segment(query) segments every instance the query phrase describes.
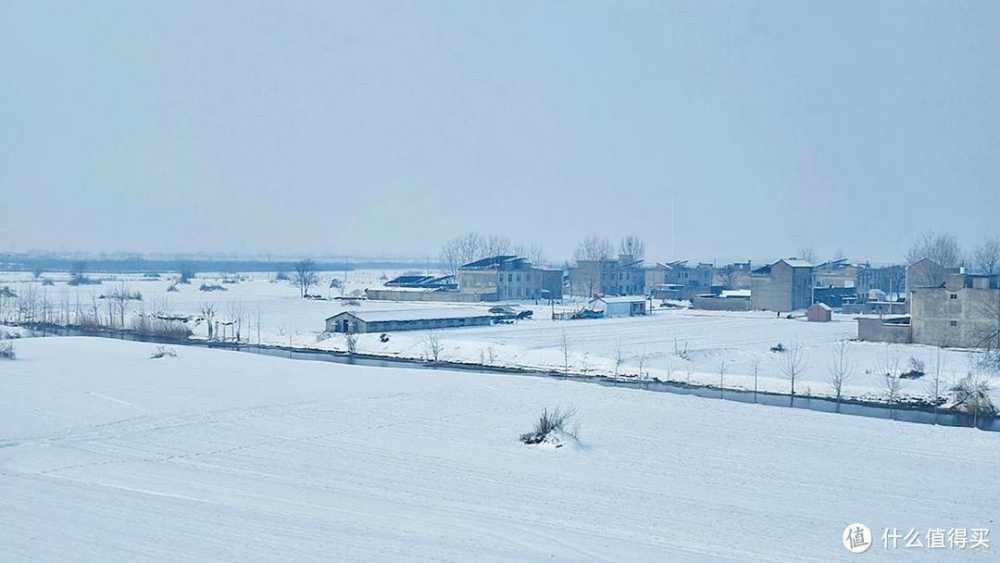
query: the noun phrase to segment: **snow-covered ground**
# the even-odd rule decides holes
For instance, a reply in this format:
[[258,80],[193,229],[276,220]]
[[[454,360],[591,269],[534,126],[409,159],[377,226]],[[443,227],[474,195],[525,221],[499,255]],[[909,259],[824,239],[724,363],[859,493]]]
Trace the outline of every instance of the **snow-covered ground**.
[[[993,476],[1000,461],[1000,435],[963,428],[946,428],[515,376],[364,367],[296,361],[234,352],[181,347],[176,358],[148,359],[155,345],[89,338],[39,338],[16,341],[19,360],[0,363],[0,542],[4,560],[403,560],[826,561],[856,557],[841,547],[841,531],[852,521],[867,524],[877,537],[868,559],[888,555],[879,540],[882,528],[995,528],[1000,488]],[[517,440],[544,407],[575,407],[582,441],[580,448],[545,449],[525,446]],[[918,559],[995,561],[997,549],[962,552],[899,547],[895,555]]]
[[[790,385],[784,374],[785,355],[769,352],[777,344],[802,346],[803,370],[796,383],[796,392],[817,395],[830,395],[829,373],[838,341],[857,337],[857,327],[853,316],[836,315],[831,323],[809,323],[802,319],[786,319],[767,312],[717,312],[656,308],[650,317],[564,321],[552,321],[550,307],[528,302],[518,306],[535,310],[534,319],[507,325],[435,331],[442,349],[440,359],[563,371],[569,357],[569,372],[635,375],[642,371],[644,376],[698,383],[753,389],[755,364],[758,372],[757,389],[788,393]],[[274,274],[252,274],[239,284],[222,284],[220,275],[202,274],[190,285],[177,285],[177,292],[166,292],[174,276],[152,281],[138,276],[91,275],[106,280],[102,285],[72,287],[65,284],[65,274],[45,274],[57,282],[49,287],[29,282],[30,274],[0,272],[0,284],[22,292],[30,286],[54,306],[92,303],[94,296],[107,293],[124,283],[130,290],[142,292],[144,301],[131,303],[132,313],[138,310],[197,314],[205,304],[212,304],[219,318],[243,317],[242,339],[252,342],[343,350],[347,347],[343,337],[324,334],[324,319],[344,310],[435,309],[468,305],[364,301],[355,307],[336,300],[318,301],[301,299],[297,289],[287,282],[274,282]],[[845,395],[879,400],[887,394],[883,374],[891,365],[908,372],[911,360],[922,362],[927,372],[934,373],[940,360],[943,390],[972,369],[976,354],[960,350],[945,350],[924,346],[849,342],[847,355],[854,374],[845,387]],[[358,347],[360,352],[415,358],[429,356],[427,332],[394,332],[385,343],[376,334],[360,336]],[[400,273],[371,270],[322,273],[322,284],[311,293],[333,297],[360,292]],[[931,377],[900,382],[903,397],[928,397]],[[228,291],[203,292],[198,289],[202,283],[223,285]],[[572,310],[582,303],[566,303],[555,310]],[[341,281],[342,288],[329,289],[330,279]],[[195,327],[197,335],[205,336],[205,324]],[[994,395],[1000,402],[1000,385],[995,385]]]

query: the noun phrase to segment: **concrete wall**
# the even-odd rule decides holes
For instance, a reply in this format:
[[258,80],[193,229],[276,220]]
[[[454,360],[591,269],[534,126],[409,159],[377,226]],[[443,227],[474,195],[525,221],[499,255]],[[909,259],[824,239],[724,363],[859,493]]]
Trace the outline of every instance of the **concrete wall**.
[[846,314],[856,314],[875,315],[879,314],[898,315],[904,315],[909,313],[909,304],[904,302],[878,302],[870,301],[870,302],[855,304],[846,304],[842,306],[842,312]]
[[691,299],[692,307],[696,309],[720,311],[747,311],[751,310],[751,303],[750,299],[738,298],[728,298],[712,297],[696,296]]
[[858,339],[862,341],[875,342],[904,343],[910,343],[912,340],[910,324],[886,323],[883,319],[875,318],[858,318]]
[[769,273],[765,274],[758,273],[753,275],[751,281],[752,286],[751,303],[753,309],[786,312],[794,310],[792,299],[793,289],[793,269],[782,261],[772,265]]

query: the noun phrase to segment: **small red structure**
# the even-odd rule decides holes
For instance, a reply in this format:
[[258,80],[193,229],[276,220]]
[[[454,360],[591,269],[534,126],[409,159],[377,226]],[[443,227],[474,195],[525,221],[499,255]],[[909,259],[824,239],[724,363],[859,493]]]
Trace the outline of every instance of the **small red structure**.
[[832,309],[824,303],[815,303],[808,308],[806,312],[806,317],[809,322],[830,322],[832,319]]

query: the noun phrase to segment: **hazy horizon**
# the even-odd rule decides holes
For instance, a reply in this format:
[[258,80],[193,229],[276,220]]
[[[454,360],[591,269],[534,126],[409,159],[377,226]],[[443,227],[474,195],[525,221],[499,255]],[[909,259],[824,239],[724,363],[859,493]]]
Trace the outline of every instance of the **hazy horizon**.
[[1000,97],[1000,39],[993,29],[1000,7],[993,3],[701,3],[625,4],[546,2],[526,5],[449,2],[350,4],[195,3],[63,5],[41,2],[0,5],[0,57],[6,84],[0,94],[0,185],[6,218],[0,223],[0,253],[32,250],[179,254],[304,255],[437,259],[441,243],[464,232],[498,233],[522,243],[538,242],[552,262],[570,258],[578,241],[592,232],[615,239],[633,233],[646,240],[649,262],[683,258],[722,262],[794,255],[809,246],[823,259],[841,251],[851,258],[881,262],[900,261],[909,243],[925,230],[951,232],[967,248],[1000,231],[994,220],[1000,201],[1000,121],[994,101]]

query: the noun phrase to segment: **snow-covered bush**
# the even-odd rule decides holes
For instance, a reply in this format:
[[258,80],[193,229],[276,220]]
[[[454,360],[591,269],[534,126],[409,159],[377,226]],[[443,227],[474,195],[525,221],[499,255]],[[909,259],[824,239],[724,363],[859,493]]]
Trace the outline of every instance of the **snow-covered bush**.
[[990,397],[991,386],[988,378],[980,375],[969,374],[957,382],[950,390],[952,405],[956,408],[971,414],[980,415],[996,415],[997,409]]
[[15,359],[16,355],[14,350],[13,343],[9,341],[0,342],[0,359],[4,359],[11,360]]
[[564,411],[557,408],[552,411],[545,409],[536,422],[533,431],[521,435],[520,440],[524,443],[530,445],[550,443],[559,448],[567,438],[577,440],[577,429],[571,431],[567,429],[567,422],[576,414],[572,409]]

